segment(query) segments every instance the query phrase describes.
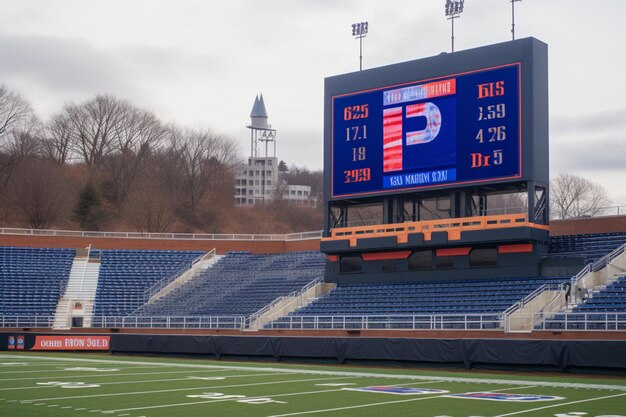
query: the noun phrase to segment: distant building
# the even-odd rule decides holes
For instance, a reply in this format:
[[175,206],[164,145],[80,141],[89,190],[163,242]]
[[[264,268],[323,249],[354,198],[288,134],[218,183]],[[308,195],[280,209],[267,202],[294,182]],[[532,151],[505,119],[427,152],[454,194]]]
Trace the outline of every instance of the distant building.
[[[269,202],[277,198],[304,205],[315,206],[316,200],[311,197],[311,187],[304,185],[294,185],[286,184],[280,177],[276,155],[276,131],[268,123],[268,116],[262,94],[256,97],[250,116],[252,122],[247,127],[251,133],[251,152],[246,165],[235,174],[235,202],[237,206],[252,206]],[[264,144],[264,156],[259,156],[262,149]]]

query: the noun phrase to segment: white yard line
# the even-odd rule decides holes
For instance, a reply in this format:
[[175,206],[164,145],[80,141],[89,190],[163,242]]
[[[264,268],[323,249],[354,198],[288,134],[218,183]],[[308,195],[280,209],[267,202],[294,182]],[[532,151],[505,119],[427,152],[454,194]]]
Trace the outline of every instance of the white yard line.
[[103,394],[83,395],[73,396],[30,400],[26,399],[20,401],[30,402],[46,400],[62,400],[71,399],[94,398],[105,397],[122,396],[137,395],[176,392],[198,390],[224,388],[231,388],[255,386],[282,384],[305,382],[324,380],[345,379],[345,377],[337,377],[335,378],[317,378],[282,381],[276,381],[256,383],[243,384],[199,387],[170,389],[133,392],[111,393]]
[[78,378],[109,377],[121,377],[141,375],[158,375],[169,374],[192,373],[202,373],[226,371],[235,371],[231,369],[212,369],[208,370],[191,370],[169,371],[157,372],[135,373],[129,374],[95,373],[95,372],[87,375],[53,376],[43,376],[22,378],[0,379],[0,382],[9,382],[25,380],[39,380],[49,378],[57,379]]
[[[232,370],[241,370],[267,372],[277,372],[314,375],[324,375],[354,377],[368,377],[391,378],[413,380],[428,380],[448,382],[475,383],[513,385],[530,385],[538,387],[571,388],[626,391],[626,385],[591,384],[556,382],[544,381],[497,379],[458,377],[446,377],[411,375],[362,372],[322,370],[262,367],[254,366],[217,365],[195,364],[185,364],[161,362],[111,360],[83,359],[75,358],[76,362],[85,362],[119,364],[152,365],[177,368],[194,368]],[[0,359],[6,357],[25,359],[33,359],[33,356],[15,354],[15,355],[0,355]],[[39,358],[50,360],[56,360],[52,357],[39,356]],[[67,361],[67,358],[59,358],[59,360]]]
[[572,401],[571,402],[555,404],[536,408],[509,413],[496,416],[494,417],[504,417],[516,415],[523,414],[531,412],[536,411],[563,406],[576,404],[594,401],[608,399],[617,397],[626,396],[626,393],[618,394],[600,397],[596,397],[582,400]]
[[[79,372],[85,370],[76,370],[56,368],[56,369],[31,370],[26,371],[22,370],[8,371],[0,372],[0,375],[11,374],[20,373],[18,374],[49,372]],[[137,369],[156,368],[160,368],[163,366],[157,366],[153,365],[151,366],[134,366],[126,367],[123,369]],[[75,366],[75,364],[67,364],[66,367]],[[111,367],[112,369],[117,368],[123,368],[117,365],[117,367]],[[93,371],[96,372],[98,371]]]
[[[99,385],[109,385],[132,384],[155,382],[189,381],[194,381],[198,382],[203,380],[185,378],[178,378],[174,379],[146,380],[113,382],[104,383],[94,382]],[[94,396],[100,396],[100,393],[95,395],[89,395],[66,397],[61,397],[20,400],[21,402],[28,403],[37,401],[58,400],[77,398],[86,398]],[[277,373],[262,374],[256,373],[254,374],[224,376],[224,378],[236,378],[260,376],[269,376],[282,375]],[[31,387],[9,388],[5,390],[18,389],[46,388],[50,387],[54,388],[54,386],[44,386],[42,387]],[[197,389],[207,389],[205,387]],[[189,389],[195,389],[194,387]]]
[[[22,364],[11,364],[4,362],[6,363],[0,363],[0,369],[2,369],[14,367],[25,367],[48,366],[52,365],[59,366],[65,366],[61,363],[57,362],[29,362]],[[76,364],[69,361],[68,360],[67,366],[73,366]]]

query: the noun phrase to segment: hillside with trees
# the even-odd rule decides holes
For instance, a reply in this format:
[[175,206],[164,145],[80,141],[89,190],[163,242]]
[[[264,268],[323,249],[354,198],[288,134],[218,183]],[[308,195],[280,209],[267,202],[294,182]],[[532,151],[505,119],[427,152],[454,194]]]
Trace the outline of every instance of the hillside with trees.
[[[101,230],[157,232],[260,233],[282,233],[320,229],[322,225],[321,205],[316,209],[289,205],[284,201],[278,200],[263,207],[239,208],[234,207],[234,172],[243,161],[236,142],[209,129],[192,129],[162,122],[151,112],[109,95],[99,95],[80,103],[69,103],[45,122],[34,113],[30,103],[17,93],[0,84],[0,224],[4,227],[18,227],[40,229]],[[313,172],[303,168],[292,167],[282,175],[287,182],[294,180],[313,187],[321,195],[321,171]]]

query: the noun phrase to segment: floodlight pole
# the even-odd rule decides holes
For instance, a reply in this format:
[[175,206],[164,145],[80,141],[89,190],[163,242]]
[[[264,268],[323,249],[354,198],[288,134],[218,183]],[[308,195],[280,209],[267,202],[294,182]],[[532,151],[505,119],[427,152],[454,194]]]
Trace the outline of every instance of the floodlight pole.
[[362,49],[362,44],[363,38],[367,36],[368,30],[368,21],[362,22],[352,24],[352,34],[355,38],[359,39],[359,70],[362,71],[362,62],[363,58]]
[[459,15],[453,15],[449,17],[448,16],[448,20],[451,20],[451,52],[454,52],[454,38],[455,40],[454,33],[454,20],[460,17]]
[[360,49],[359,56],[359,70],[362,71],[362,63],[363,59],[362,50],[362,42],[363,36],[359,36],[359,44],[360,46],[359,51]]
[[511,30],[512,36],[512,40],[515,40],[515,4],[516,2],[520,2],[523,0],[510,0],[512,9],[512,26]]
[[453,53],[454,51],[454,39],[455,41],[454,32],[454,20],[460,17],[460,15],[463,11],[464,7],[464,0],[446,0],[445,9],[445,15],[447,16],[447,20],[451,20],[451,27],[452,31],[451,36],[451,47]]

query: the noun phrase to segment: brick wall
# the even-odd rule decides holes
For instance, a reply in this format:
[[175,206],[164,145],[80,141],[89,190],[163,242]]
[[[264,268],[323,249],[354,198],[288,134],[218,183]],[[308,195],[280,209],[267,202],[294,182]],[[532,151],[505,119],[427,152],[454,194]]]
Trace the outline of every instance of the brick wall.
[[[199,250],[208,251],[216,247],[218,255],[231,251],[249,251],[253,253],[278,253],[311,250],[317,251],[320,247],[320,239],[293,241],[263,241],[235,240],[231,241],[219,240],[140,239],[116,238],[81,237],[35,236],[13,235],[0,235],[0,246],[19,246],[73,248],[83,248],[91,244],[93,248],[104,249],[141,249],[164,250]],[[550,225],[550,235],[556,235],[620,232],[626,232],[626,215],[566,220],[553,220]]]

